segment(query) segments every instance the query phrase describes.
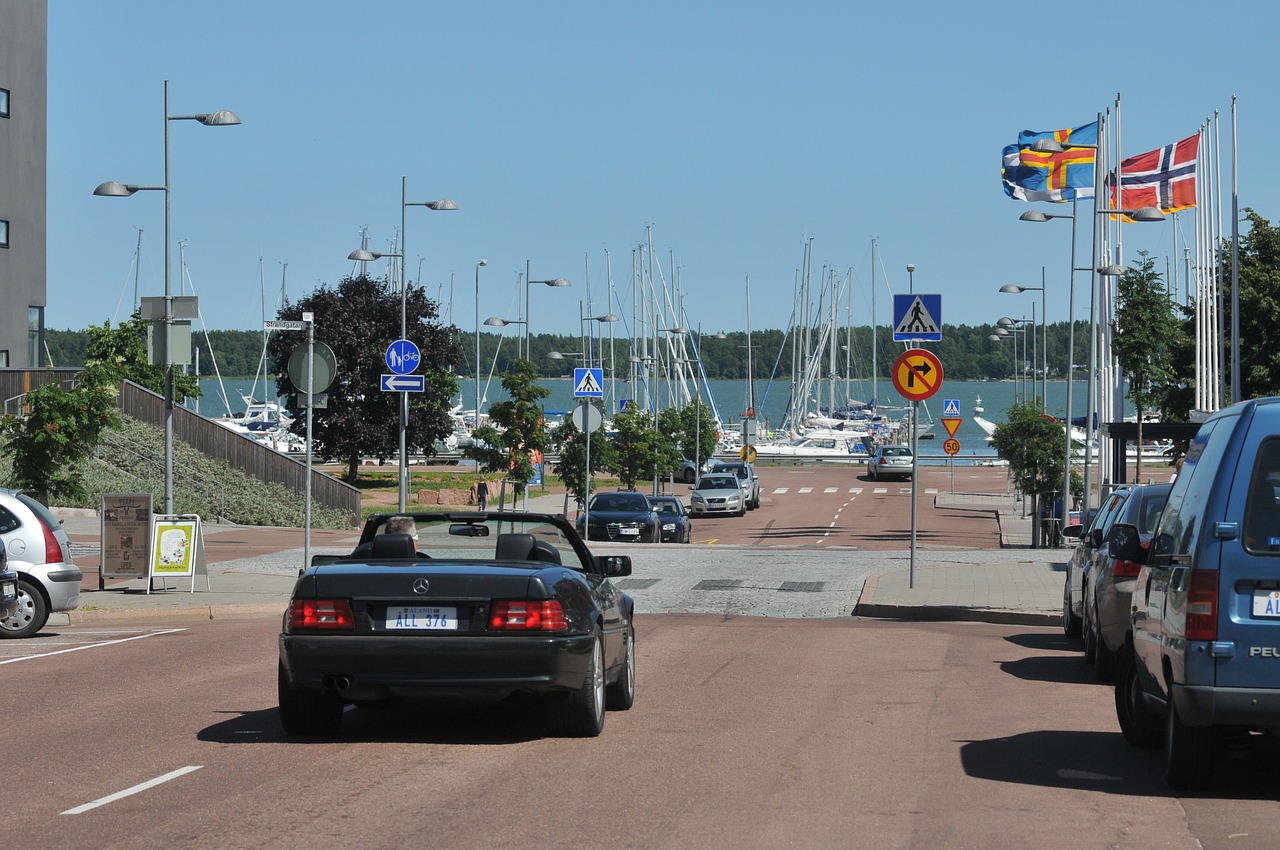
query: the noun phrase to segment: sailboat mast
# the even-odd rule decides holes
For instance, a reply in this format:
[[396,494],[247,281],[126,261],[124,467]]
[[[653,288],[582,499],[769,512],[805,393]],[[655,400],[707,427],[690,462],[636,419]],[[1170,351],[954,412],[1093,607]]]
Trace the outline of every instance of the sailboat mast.
[[746,326],[747,360],[748,404],[747,414],[748,418],[756,419],[753,370],[753,356],[752,335],[750,286],[749,275],[746,275]]
[[873,406],[878,404],[878,341],[876,307],[875,260],[878,248],[877,241],[874,237],[872,241],[870,286],[871,294],[871,335],[872,369],[871,381],[872,387],[871,402]]

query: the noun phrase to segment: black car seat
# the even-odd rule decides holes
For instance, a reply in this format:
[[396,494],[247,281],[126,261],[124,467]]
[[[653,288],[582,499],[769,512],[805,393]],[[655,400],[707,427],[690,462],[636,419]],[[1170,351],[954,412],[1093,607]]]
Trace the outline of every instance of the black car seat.
[[414,539],[411,535],[403,533],[390,533],[376,536],[372,541],[370,557],[376,560],[415,560],[417,556]]

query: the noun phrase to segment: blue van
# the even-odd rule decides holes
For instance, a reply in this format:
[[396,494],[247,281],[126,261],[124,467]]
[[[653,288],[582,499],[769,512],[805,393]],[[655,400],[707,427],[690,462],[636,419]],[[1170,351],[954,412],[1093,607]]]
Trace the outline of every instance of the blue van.
[[1145,555],[1136,526],[1114,525],[1109,550],[1114,557],[1143,561],[1132,596],[1131,636],[1117,659],[1115,701],[1120,727],[1131,744],[1154,747],[1163,739],[1166,781],[1178,791],[1208,786],[1218,753],[1246,748],[1255,734],[1280,731],[1280,397],[1236,404],[1206,420],[1193,440]]

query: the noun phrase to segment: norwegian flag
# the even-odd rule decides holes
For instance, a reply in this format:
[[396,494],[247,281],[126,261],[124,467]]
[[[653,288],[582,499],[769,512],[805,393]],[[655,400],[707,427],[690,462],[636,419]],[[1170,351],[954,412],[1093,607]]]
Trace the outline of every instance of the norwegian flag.
[[[1196,207],[1196,170],[1199,142],[1198,134],[1165,147],[1123,160],[1121,166],[1122,193],[1117,208],[1132,210],[1144,207],[1155,207],[1166,213]],[[1110,192],[1115,203],[1114,186]]]

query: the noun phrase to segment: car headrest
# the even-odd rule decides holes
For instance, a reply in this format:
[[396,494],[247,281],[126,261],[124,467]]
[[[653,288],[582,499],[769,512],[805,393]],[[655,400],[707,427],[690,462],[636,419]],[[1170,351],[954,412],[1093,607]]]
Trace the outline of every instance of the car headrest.
[[530,560],[545,562],[557,565],[562,564],[559,551],[550,544],[541,540],[539,540],[534,543],[531,551],[528,556]]
[[417,559],[415,541],[411,535],[403,533],[389,533],[377,536],[373,538],[370,555],[374,559]]
[[508,533],[498,535],[496,547],[496,560],[532,560],[531,556],[534,546],[534,538],[532,534],[524,533]]

